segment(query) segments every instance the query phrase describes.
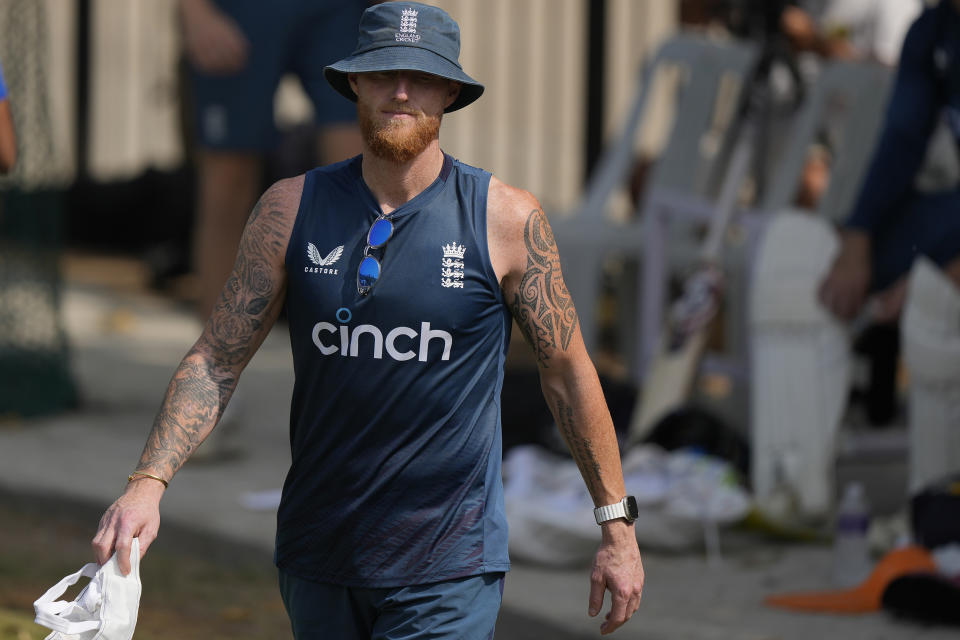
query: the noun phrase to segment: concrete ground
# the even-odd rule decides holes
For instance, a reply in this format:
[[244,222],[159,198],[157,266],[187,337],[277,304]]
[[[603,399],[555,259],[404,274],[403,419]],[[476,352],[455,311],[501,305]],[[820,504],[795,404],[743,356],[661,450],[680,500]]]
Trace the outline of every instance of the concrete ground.
[[[121,262],[106,268],[111,277],[95,277],[82,262],[70,261],[62,308],[72,349],[71,364],[83,401],[76,411],[25,421],[5,423],[0,430],[0,491],[49,495],[106,506],[122,491],[126,477],[137,460],[163,392],[177,363],[200,330],[184,305],[137,286],[136,264]],[[631,622],[614,635],[622,639],[773,640],[852,638],[937,640],[957,637],[957,629],[925,627],[895,619],[882,612],[858,616],[834,616],[791,613],[763,606],[765,594],[829,587],[831,553],[828,547],[780,543],[746,532],[726,532],[722,537],[723,557],[719,564],[708,564],[701,554],[678,555],[644,552],[647,581],[642,608]],[[287,419],[292,378],[288,339],[282,326],[268,337],[242,378],[238,392],[242,425],[226,435],[226,448],[234,454],[218,460],[189,462],[175,478],[160,507],[164,519],[261,550],[264,563],[270,562],[275,523],[271,492],[280,487],[288,464]],[[600,620],[587,617],[588,568],[552,569],[516,563],[507,578],[498,638],[597,638]]]

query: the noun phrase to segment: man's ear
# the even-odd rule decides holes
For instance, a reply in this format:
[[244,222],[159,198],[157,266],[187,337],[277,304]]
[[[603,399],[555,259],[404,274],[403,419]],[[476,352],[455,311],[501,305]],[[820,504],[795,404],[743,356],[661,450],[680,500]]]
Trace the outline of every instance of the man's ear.
[[452,105],[458,97],[460,93],[462,85],[461,83],[455,81],[451,81],[450,84],[451,86],[448,92],[447,100],[445,104],[445,109]]
[[347,76],[348,82],[351,89],[355,95],[358,95],[357,73],[348,73]]

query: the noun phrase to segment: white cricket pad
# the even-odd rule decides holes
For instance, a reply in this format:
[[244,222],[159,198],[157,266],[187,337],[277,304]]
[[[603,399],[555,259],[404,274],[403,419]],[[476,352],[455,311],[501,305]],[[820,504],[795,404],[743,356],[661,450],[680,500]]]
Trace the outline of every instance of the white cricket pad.
[[786,489],[795,497],[802,516],[821,517],[828,513],[834,497],[834,468],[837,434],[848,396],[852,364],[847,329],[818,302],[817,291],[839,248],[836,233],[827,222],[809,213],[786,211],[775,216],[766,227],[754,265],[750,298],[752,474],[753,492],[759,505]]
[[911,272],[901,328],[904,358],[910,375],[908,416],[909,424],[909,475],[911,492],[918,491],[928,484],[960,469],[960,292],[951,280],[926,257],[917,258]]
[[[132,640],[137,620],[141,587],[139,572],[140,558],[138,539],[134,537],[130,554],[131,572],[126,576],[121,573],[116,552],[103,567],[95,563],[87,564],[75,573],[67,576],[51,588],[34,603],[37,624],[53,630],[44,640]],[[73,601],[58,600],[70,586],[77,583],[82,576],[91,580]]]

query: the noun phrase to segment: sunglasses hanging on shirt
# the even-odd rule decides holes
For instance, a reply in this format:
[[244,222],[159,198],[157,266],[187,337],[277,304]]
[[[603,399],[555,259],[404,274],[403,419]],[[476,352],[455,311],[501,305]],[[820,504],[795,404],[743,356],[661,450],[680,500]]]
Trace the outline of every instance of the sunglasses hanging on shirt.
[[360,295],[365,296],[369,294],[381,275],[381,265],[378,259],[370,254],[370,250],[383,248],[392,236],[394,230],[394,226],[391,220],[381,214],[373,223],[368,231],[366,244],[363,257],[358,268],[357,277],[357,288]]

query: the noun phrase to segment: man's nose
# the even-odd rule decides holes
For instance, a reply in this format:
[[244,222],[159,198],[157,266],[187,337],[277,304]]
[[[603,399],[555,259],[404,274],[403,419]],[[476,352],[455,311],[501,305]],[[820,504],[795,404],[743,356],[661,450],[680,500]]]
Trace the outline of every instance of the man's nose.
[[408,98],[408,94],[410,79],[409,74],[403,71],[397,73],[393,92],[394,98],[400,100],[405,100]]

